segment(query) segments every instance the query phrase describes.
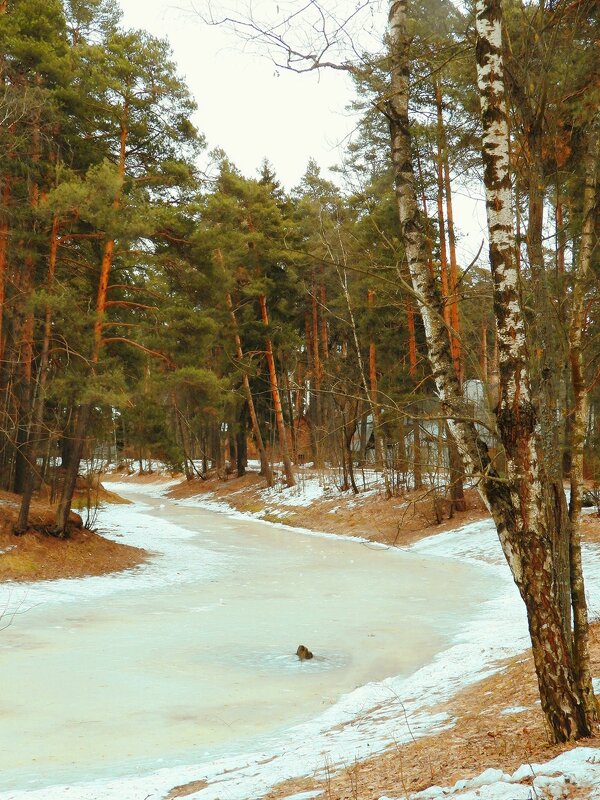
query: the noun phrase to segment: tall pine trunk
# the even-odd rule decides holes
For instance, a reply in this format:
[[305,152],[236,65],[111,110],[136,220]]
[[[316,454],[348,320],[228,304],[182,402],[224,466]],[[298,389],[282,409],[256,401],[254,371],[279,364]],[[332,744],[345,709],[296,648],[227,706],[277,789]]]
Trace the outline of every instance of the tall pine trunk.
[[9,234],[9,225],[8,214],[10,201],[11,187],[9,176],[4,178],[1,195],[0,216],[0,375],[2,370],[5,347],[4,324],[4,310],[6,295],[7,267],[8,238]]
[[60,538],[68,536],[68,522],[71,510],[72,500],[76,485],[80,462],[83,455],[86,431],[91,412],[91,403],[86,403],[79,407],[77,413],[77,420],[73,435],[72,447],[70,451],[70,456],[67,462],[61,493],[56,512],[54,534]]
[[311,452],[313,463],[317,464],[318,452],[318,435],[316,421],[316,395],[314,391],[315,380],[314,378],[313,337],[312,333],[311,316],[308,308],[305,312],[305,343],[307,360],[305,382],[307,389],[306,393],[307,397],[307,417],[309,424]]
[[[422,481],[422,465],[420,431],[419,408],[417,408],[417,416],[413,416],[412,422],[413,434],[413,483],[415,489],[421,489],[423,484]],[[417,353],[416,338],[415,315],[414,308],[410,298],[407,302],[407,324],[409,339],[409,373],[414,384],[416,385],[417,373]]]
[[444,187],[446,206],[446,223],[448,234],[449,273],[448,277],[449,287],[449,304],[451,331],[451,350],[455,369],[462,383],[462,370],[458,292],[458,271],[452,197],[447,140],[443,116],[442,97],[440,83],[436,82],[435,89],[440,149],[440,157],[442,162]]
[[[259,454],[261,466],[260,474],[264,476],[269,488],[273,485],[273,475],[259,425],[247,372],[244,368],[242,371],[242,385],[250,416],[253,434]],[[228,292],[226,295],[226,302],[232,320],[234,331],[234,337],[236,349],[236,356],[241,366],[243,363],[243,352],[240,338],[237,326],[237,322],[231,296]]]
[[[377,407],[374,403],[367,379],[360,345],[358,337],[358,333],[349,291],[347,274],[345,268],[343,271],[338,267],[336,267],[340,284],[344,295],[356,354],[362,390],[368,403],[373,423],[373,432],[375,437],[378,434],[375,423]],[[382,474],[387,498],[391,497],[391,489],[388,470],[384,459],[382,465]]]
[[[276,373],[275,363],[270,335],[267,333],[265,338],[266,348],[266,355],[269,373],[270,386],[273,402],[280,451],[284,466],[284,470],[286,478],[286,482],[289,487],[295,486],[296,482],[289,453],[287,436]],[[260,294],[259,299],[261,311],[261,315],[264,326],[268,329],[269,323],[265,296]]]
[[[49,305],[45,307],[44,328],[36,395],[33,408],[32,423],[29,433],[27,452],[28,471],[25,479],[18,518],[15,529],[15,533],[23,533],[28,527],[30,506],[34,491],[37,472],[37,463],[40,441],[42,435],[46,396],[46,390],[49,367],[49,356],[52,331],[52,311]],[[53,287],[57,259],[59,222],[56,216],[52,224],[48,267],[47,286],[50,291]]]
[[583,202],[583,223],[577,263],[575,267],[569,335],[569,349],[573,395],[573,406],[571,436],[570,502],[569,513],[571,528],[570,535],[571,593],[574,628],[574,646],[573,651],[578,685],[589,717],[598,720],[598,707],[593,690],[589,646],[589,626],[582,567],[580,522],[582,501],[584,454],[584,448],[588,415],[588,399],[585,381],[582,340],[585,321],[584,303],[586,284],[590,277],[594,239],[594,211],[597,203],[598,163],[600,156],[600,116],[595,120],[591,131],[585,159],[585,184]]
[[[28,461],[29,440],[32,422],[34,342],[35,321],[33,308],[29,307],[35,283],[36,262],[35,251],[35,238],[38,226],[33,219],[29,240],[25,242],[25,254],[23,260],[23,268],[19,282],[19,290],[22,298],[23,316],[19,327],[18,368],[18,379],[16,385],[18,415],[15,460],[14,491],[20,495],[25,491],[29,473],[34,466]],[[31,160],[34,167],[39,163],[41,156],[40,112],[37,111],[32,124],[32,147]],[[34,179],[29,190],[29,205],[33,217],[39,204],[40,194],[39,184]],[[35,81],[37,87],[41,85],[41,76],[36,74]]]
[[[445,136],[443,119],[441,89],[436,81],[435,90],[437,117],[437,202],[439,229],[441,283],[444,314],[444,320],[447,326],[454,367],[460,384],[462,385],[460,354],[457,333],[458,324],[457,301],[456,255],[454,250],[454,266],[453,281],[448,269],[448,251],[446,245],[446,228],[444,210],[444,193],[449,191],[444,178],[445,154]],[[447,440],[450,486],[451,512],[466,510],[461,459],[454,439],[451,435]]]
[[[376,468],[382,468],[384,464],[385,453],[381,425],[381,418],[378,391],[378,387],[376,357],[376,347],[371,329],[369,343],[369,385],[372,411],[373,415],[373,429],[375,452],[375,464]],[[374,305],[375,295],[374,291],[369,289],[368,292],[368,305],[370,317],[373,318]]]
[[323,429],[321,383],[322,383],[322,368],[320,354],[319,330],[317,296],[317,286],[314,273],[313,271],[312,287],[310,292],[311,306],[311,333],[313,364],[314,401],[315,403],[313,421],[315,431],[315,467],[322,467],[322,461]]
[[281,350],[279,355],[283,366],[283,377],[285,388],[286,405],[290,422],[290,429],[292,449],[292,459],[296,465],[298,457],[297,438],[296,419],[294,412],[294,404],[292,400],[292,393],[290,381],[290,374],[286,360]]
[[479,359],[481,378],[484,385],[487,386],[488,380],[488,356],[487,333],[487,327],[484,321],[481,325],[480,359]]
[[[91,414],[92,403],[88,402],[79,408],[78,419],[73,445],[73,454],[67,467],[56,517],[55,532],[60,536],[65,534],[81,459],[83,454],[86,426]],[[93,376],[98,365],[103,344],[104,317],[106,310],[109,281],[115,246],[115,239],[111,237],[104,241],[96,303],[96,317],[93,332],[91,363],[91,372]],[[128,105],[126,101],[122,110],[118,170],[119,186],[113,201],[113,211],[119,211],[121,204],[121,197],[125,175],[126,151],[128,132]]]

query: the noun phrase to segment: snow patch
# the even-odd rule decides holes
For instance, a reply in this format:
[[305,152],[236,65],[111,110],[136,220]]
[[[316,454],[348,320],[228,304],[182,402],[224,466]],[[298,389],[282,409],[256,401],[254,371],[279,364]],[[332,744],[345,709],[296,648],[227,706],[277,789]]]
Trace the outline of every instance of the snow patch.
[[[444,790],[444,797],[455,797],[464,800],[514,800],[518,798],[542,797],[559,798],[570,796],[570,788],[576,787],[591,791],[587,796],[591,800],[600,799],[600,748],[578,747],[558,756],[552,760],[543,764],[528,764],[520,766],[511,776],[501,773],[495,777],[492,773],[501,771],[497,770],[487,770],[479,776],[469,781],[459,781],[453,788]],[[414,796],[418,798],[427,798],[432,796],[425,791]]]
[[324,486],[322,482],[316,478],[305,478],[298,482],[297,486],[281,489],[276,486],[260,490],[259,495],[265,503],[275,503],[279,506],[289,506],[306,507],[323,498],[323,495],[332,491],[332,487]]
[[323,790],[311,790],[313,791],[308,791],[297,793],[293,795],[288,796],[285,800],[311,800],[316,797],[320,796],[324,794]]
[[[500,770],[489,768],[473,779],[457,781],[453,787],[433,786],[411,796],[417,800],[436,800],[441,797],[465,800],[531,800],[531,797],[560,798],[569,796],[572,787],[591,791],[586,796],[591,800],[600,799],[600,748],[578,747],[558,756],[552,760],[543,764],[522,764],[511,776]],[[405,798],[397,798],[381,797],[380,800],[405,800]]]
[[[157,588],[179,583],[210,579],[226,568],[227,557],[191,543],[195,535],[168,521],[146,513],[152,508],[142,503],[127,505],[108,505],[103,507],[99,519],[99,532],[108,539],[150,551],[150,557],[145,563],[125,571],[103,575],[25,583],[9,581],[0,583],[0,607],[4,614],[22,613],[38,605],[100,598],[131,589],[133,577],[137,588]],[[145,486],[142,493],[156,497],[161,496],[160,487],[169,487],[164,483],[159,486]]]

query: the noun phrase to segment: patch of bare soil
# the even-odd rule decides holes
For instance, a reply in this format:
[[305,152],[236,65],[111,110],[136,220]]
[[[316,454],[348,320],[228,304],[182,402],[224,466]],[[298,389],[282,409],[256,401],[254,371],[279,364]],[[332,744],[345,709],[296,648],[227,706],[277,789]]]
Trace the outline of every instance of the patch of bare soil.
[[[70,534],[68,539],[58,539],[43,532],[52,527],[55,511],[44,498],[44,493],[32,503],[30,518],[31,529],[21,536],[15,536],[12,531],[17,518],[20,502],[20,496],[0,491],[0,581],[33,581],[98,575],[131,568],[143,562],[148,555],[144,550],[111,541],[83,527],[81,516],[72,512],[70,518]],[[113,493],[97,490],[104,500],[126,502]]]
[[[174,498],[186,498],[210,492],[212,497],[225,501],[240,512],[260,514],[267,521],[349,536],[361,537],[389,545],[406,546],[421,538],[443,532],[489,516],[477,492],[473,490],[466,491],[467,511],[456,514],[449,520],[449,504],[433,495],[431,491],[415,490],[387,499],[381,494],[370,494],[356,497],[350,493],[331,492],[331,496],[325,495],[311,506],[292,506],[291,499],[279,510],[271,499],[267,505],[260,495],[260,491],[266,487],[263,479],[255,473],[248,473],[241,478],[233,477],[224,482],[217,477],[184,481],[171,489],[168,495]],[[318,473],[307,472],[305,477],[317,477]]]
[[586,514],[581,517],[581,533],[584,541],[600,544],[600,517],[598,513],[591,514]]
[[[325,775],[290,781],[275,787],[264,800],[280,800],[296,792],[322,789],[325,800],[376,800],[382,796],[410,798],[412,794],[433,785],[452,786],[457,780],[473,778],[490,766],[511,774],[522,764],[548,761],[574,745],[550,745],[538,700],[537,685],[531,653],[506,661],[499,673],[463,691],[435,710],[448,713],[456,722],[450,730],[401,745],[391,743],[387,751],[368,760],[348,765],[335,765],[325,770]],[[600,674],[600,623],[592,627],[592,667],[594,675]],[[600,736],[595,736],[578,744],[600,747]],[[567,785],[565,797],[579,798],[578,789]]]
[[187,784],[174,787],[165,797],[164,800],[173,800],[191,795],[207,787],[209,784],[202,780],[198,780]]

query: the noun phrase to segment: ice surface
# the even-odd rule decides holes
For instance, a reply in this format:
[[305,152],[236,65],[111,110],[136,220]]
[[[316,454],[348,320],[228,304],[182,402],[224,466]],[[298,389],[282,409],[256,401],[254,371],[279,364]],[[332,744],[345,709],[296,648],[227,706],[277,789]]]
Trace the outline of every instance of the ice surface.
[[[200,771],[213,779],[225,765],[241,767],[244,778],[228,772],[228,795],[259,796],[279,774],[323,767],[323,748],[343,754],[347,750],[368,752],[409,734],[406,722],[398,717],[396,685],[446,647],[483,597],[500,591],[493,577],[456,562],[394,550],[367,547],[335,537],[295,535],[291,530],[170,504],[156,487],[144,485],[141,492],[112,484],[139,502],[133,506],[111,506],[102,513],[102,525],[122,541],[148,545],[158,554],[149,564],[119,576],[66,581],[31,587],[21,601],[28,610],[13,623],[0,640],[0,659],[4,681],[13,688],[0,701],[5,746],[0,752],[0,771],[10,796],[59,797],[68,789],[49,788],[47,784],[136,773],[148,774],[162,764],[166,783],[181,783],[185,776],[178,764],[207,762]],[[147,778],[149,788],[129,778],[114,782],[114,795],[122,800],[149,795],[154,777]],[[365,714],[376,705],[378,735],[369,741]],[[313,661],[301,663],[293,653],[302,641],[316,653]],[[409,723],[414,734],[436,719],[417,715]],[[96,797],[98,785],[77,786],[77,798]],[[244,755],[250,741],[268,756]],[[287,733],[282,745],[282,726],[296,723]],[[104,783],[101,797],[111,797]],[[438,591],[445,584],[448,597]]]
[[[413,558],[422,556],[454,562],[463,569],[476,566],[476,580],[492,581],[475,602],[470,602],[475,615],[461,621],[459,611],[448,608],[447,624],[460,623],[449,633],[452,642],[414,672],[371,682],[343,694],[338,701],[296,725],[257,738],[258,748],[202,757],[202,753],[182,764],[145,763],[134,776],[89,781],[89,771],[82,774],[82,783],[0,793],[0,800],[62,800],[75,797],[79,800],[159,800],[175,785],[204,778],[210,785],[189,797],[198,800],[261,798],[276,781],[322,771],[325,765],[350,764],[395,742],[400,743],[453,723],[431,709],[463,687],[493,673],[498,660],[528,648],[527,628],[522,604],[507,568],[491,521],[483,521],[416,543],[403,554]],[[220,580],[223,572],[246,556],[245,546],[259,548],[253,538],[240,544],[240,516],[218,502],[213,507],[221,512],[220,520],[206,524],[218,550],[213,560],[189,538],[194,517],[212,503],[205,499],[181,502],[176,521],[162,525],[160,514],[172,516],[173,506],[164,500],[151,511],[141,506],[112,509],[105,518],[115,533],[133,528],[133,539],[162,553],[156,561],[134,573],[135,581],[151,590],[168,585],[169,580],[184,590],[196,568],[206,581]],[[406,584],[397,551],[387,552],[362,546],[359,555],[348,555],[343,568],[356,568],[363,578],[371,569],[364,567],[365,554],[394,563],[394,583],[409,589],[405,602],[393,601],[396,611],[410,610],[423,594]],[[531,787],[505,782],[505,776],[493,782],[463,787],[457,797],[508,800],[531,797]],[[600,562],[598,546],[589,545],[584,548],[587,587],[592,613],[597,612],[600,602]],[[73,581],[73,597],[100,597],[127,590],[127,579],[112,576],[90,585],[89,581]],[[286,543],[304,541],[316,549],[337,538],[299,530],[300,537],[290,536],[294,529],[270,526],[273,533],[281,537],[275,549],[290,546]],[[287,679],[293,675],[293,662],[285,661],[285,656],[273,652],[255,654],[268,675],[281,672]],[[592,775],[600,783],[590,753],[580,762],[577,756],[570,768],[583,780]],[[435,593],[449,604],[458,587],[448,585],[444,595],[440,579]],[[142,488],[149,506],[161,490],[147,485]],[[375,570],[380,595],[387,592],[379,563]],[[53,590],[44,596],[47,603],[65,602],[65,598]],[[335,668],[323,672],[345,671],[340,645]],[[437,787],[423,798],[454,791]],[[180,565],[181,551],[189,555],[191,564]],[[339,618],[354,617],[355,609],[347,610]],[[144,527],[154,544],[142,540]],[[398,639],[390,644],[389,654],[396,652]],[[235,541],[228,547],[222,540],[231,535]],[[193,558],[190,547],[204,553]],[[360,543],[344,543],[345,547],[360,547]],[[329,615],[320,610],[319,622]],[[542,766],[537,775],[548,777]],[[305,643],[318,650],[309,637]],[[141,518],[150,514],[152,522]]]

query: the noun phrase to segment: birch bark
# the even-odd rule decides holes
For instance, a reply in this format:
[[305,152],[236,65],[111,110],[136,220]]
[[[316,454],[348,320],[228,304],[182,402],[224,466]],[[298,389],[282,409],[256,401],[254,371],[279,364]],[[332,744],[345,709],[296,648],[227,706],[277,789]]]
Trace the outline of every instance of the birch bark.
[[422,223],[416,200],[408,113],[409,65],[408,0],[391,0],[389,7],[389,26],[391,53],[391,89],[386,111],[389,120],[398,212],[408,265],[424,324],[431,367],[437,390],[468,474],[478,478],[478,487],[494,518],[502,548],[526,607],[542,706],[554,741],[562,741],[589,735],[592,727],[576,684],[569,644],[564,633],[557,594],[544,482],[544,466],[539,457],[538,420],[531,396],[527,358],[527,347],[515,255],[509,170],[508,127],[504,98],[500,0],[478,0],[476,11],[477,39],[477,75],[482,111],[483,133],[482,150],[490,248],[500,366],[500,399],[496,411],[497,425],[506,453],[507,475],[501,479],[492,466],[485,443],[480,440],[461,393],[450,351],[439,292],[428,269]]

